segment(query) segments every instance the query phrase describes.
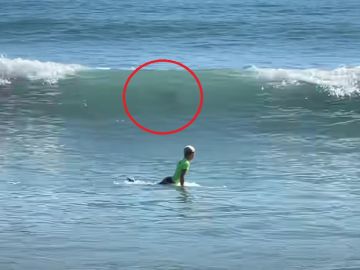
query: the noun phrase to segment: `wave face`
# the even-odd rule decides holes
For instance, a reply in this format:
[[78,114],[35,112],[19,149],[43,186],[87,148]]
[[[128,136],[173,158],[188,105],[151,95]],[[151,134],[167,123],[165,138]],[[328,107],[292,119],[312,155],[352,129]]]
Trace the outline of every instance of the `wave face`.
[[[357,111],[360,91],[360,67],[342,67],[331,70],[309,69],[266,69],[254,67],[238,70],[227,69],[195,70],[202,83],[204,90],[204,105],[202,113],[229,114],[236,112],[250,112],[259,111],[266,107],[304,108],[312,110],[320,109],[329,110],[340,109]],[[90,68],[74,64],[65,64],[17,59],[0,58],[0,92],[3,102],[11,99],[13,104],[22,104],[30,111],[37,110],[73,117],[97,116],[102,117],[124,117],[124,110],[121,100],[122,89],[126,79],[130,74],[132,70],[100,69]],[[132,80],[126,95],[130,112],[137,117],[145,117],[149,115],[161,118],[167,115],[177,115],[181,118],[189,120],[194,113],[199,102],[199,92],[194,80],[189,74],[181,70],[149,69],[140,71]]]

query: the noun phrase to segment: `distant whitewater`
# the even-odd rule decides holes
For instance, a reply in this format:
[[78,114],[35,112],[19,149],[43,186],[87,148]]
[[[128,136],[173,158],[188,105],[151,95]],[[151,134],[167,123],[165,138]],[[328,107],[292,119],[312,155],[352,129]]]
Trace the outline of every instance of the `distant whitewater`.
[[9,84],[13,81],[19,79],[26,79],[34,81],[40,81],[48,83],[56,83],[59,79],[63,79],[68,76],[76,74],[78,71],[86,69],[85,67],[80,65],[74,64],[64,64],[52,62],[43,62],[36,60],[31,60],[19,58],[11,59],[3,57],[0,57],[0,85]]

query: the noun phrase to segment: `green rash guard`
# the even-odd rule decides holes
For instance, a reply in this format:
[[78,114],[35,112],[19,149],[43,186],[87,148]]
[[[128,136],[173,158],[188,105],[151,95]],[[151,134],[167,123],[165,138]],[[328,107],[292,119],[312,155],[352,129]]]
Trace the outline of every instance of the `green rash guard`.
[[190,162],[186,159],[184,157],[184,159],[178,162],[175,173],[173,177],[173,182],[174,180],[175,184],[178,184],[180,181],[181,172],[184,170],[188,171],[190,168]]

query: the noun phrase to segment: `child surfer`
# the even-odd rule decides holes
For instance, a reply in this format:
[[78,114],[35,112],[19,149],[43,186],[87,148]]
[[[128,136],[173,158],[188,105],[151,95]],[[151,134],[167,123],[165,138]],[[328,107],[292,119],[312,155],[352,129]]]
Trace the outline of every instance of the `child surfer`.
[[176,184],[180,183],[180,184],[183,188],[185,180],[185,175],[190,168],[190,163],[191,161],[194,157],[195,152],[195,148],[193,146],[189,145],[184,147],[184,158],[177,163],[177,166],[174,174],[172,177],[170,176],[163,179],[159,184]]

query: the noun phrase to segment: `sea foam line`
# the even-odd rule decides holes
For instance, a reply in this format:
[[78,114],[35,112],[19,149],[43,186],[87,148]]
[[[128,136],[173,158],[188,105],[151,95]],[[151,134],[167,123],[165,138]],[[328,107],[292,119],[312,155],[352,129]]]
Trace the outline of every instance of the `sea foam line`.
[[56,83],[59,79],[63,79],[67,76],[76,74],[76,72],[86,69],[86,67],[76,64],[65,64],[53,62],[43,62],[36,60],[30,60],[19,58],[11,59],[1,56],[0,57],[0,85],[10,84],[12,80],[19,79],[19,78],[31,80],[41,80],[47,83],[51,84]]
[[250,70],[256,74],[261,79],[268,81],[275,82],[277,87],[283,87],[291,85],[298,85],[302,83],[307,83],[317,85],[328,92],[331,95],[341,97],[346,96],[350,96],[354,94],[360,94],[360,66],[355,67],[340,67],[332,70],[310,69],[283,69],[261,68],[252,67]]

